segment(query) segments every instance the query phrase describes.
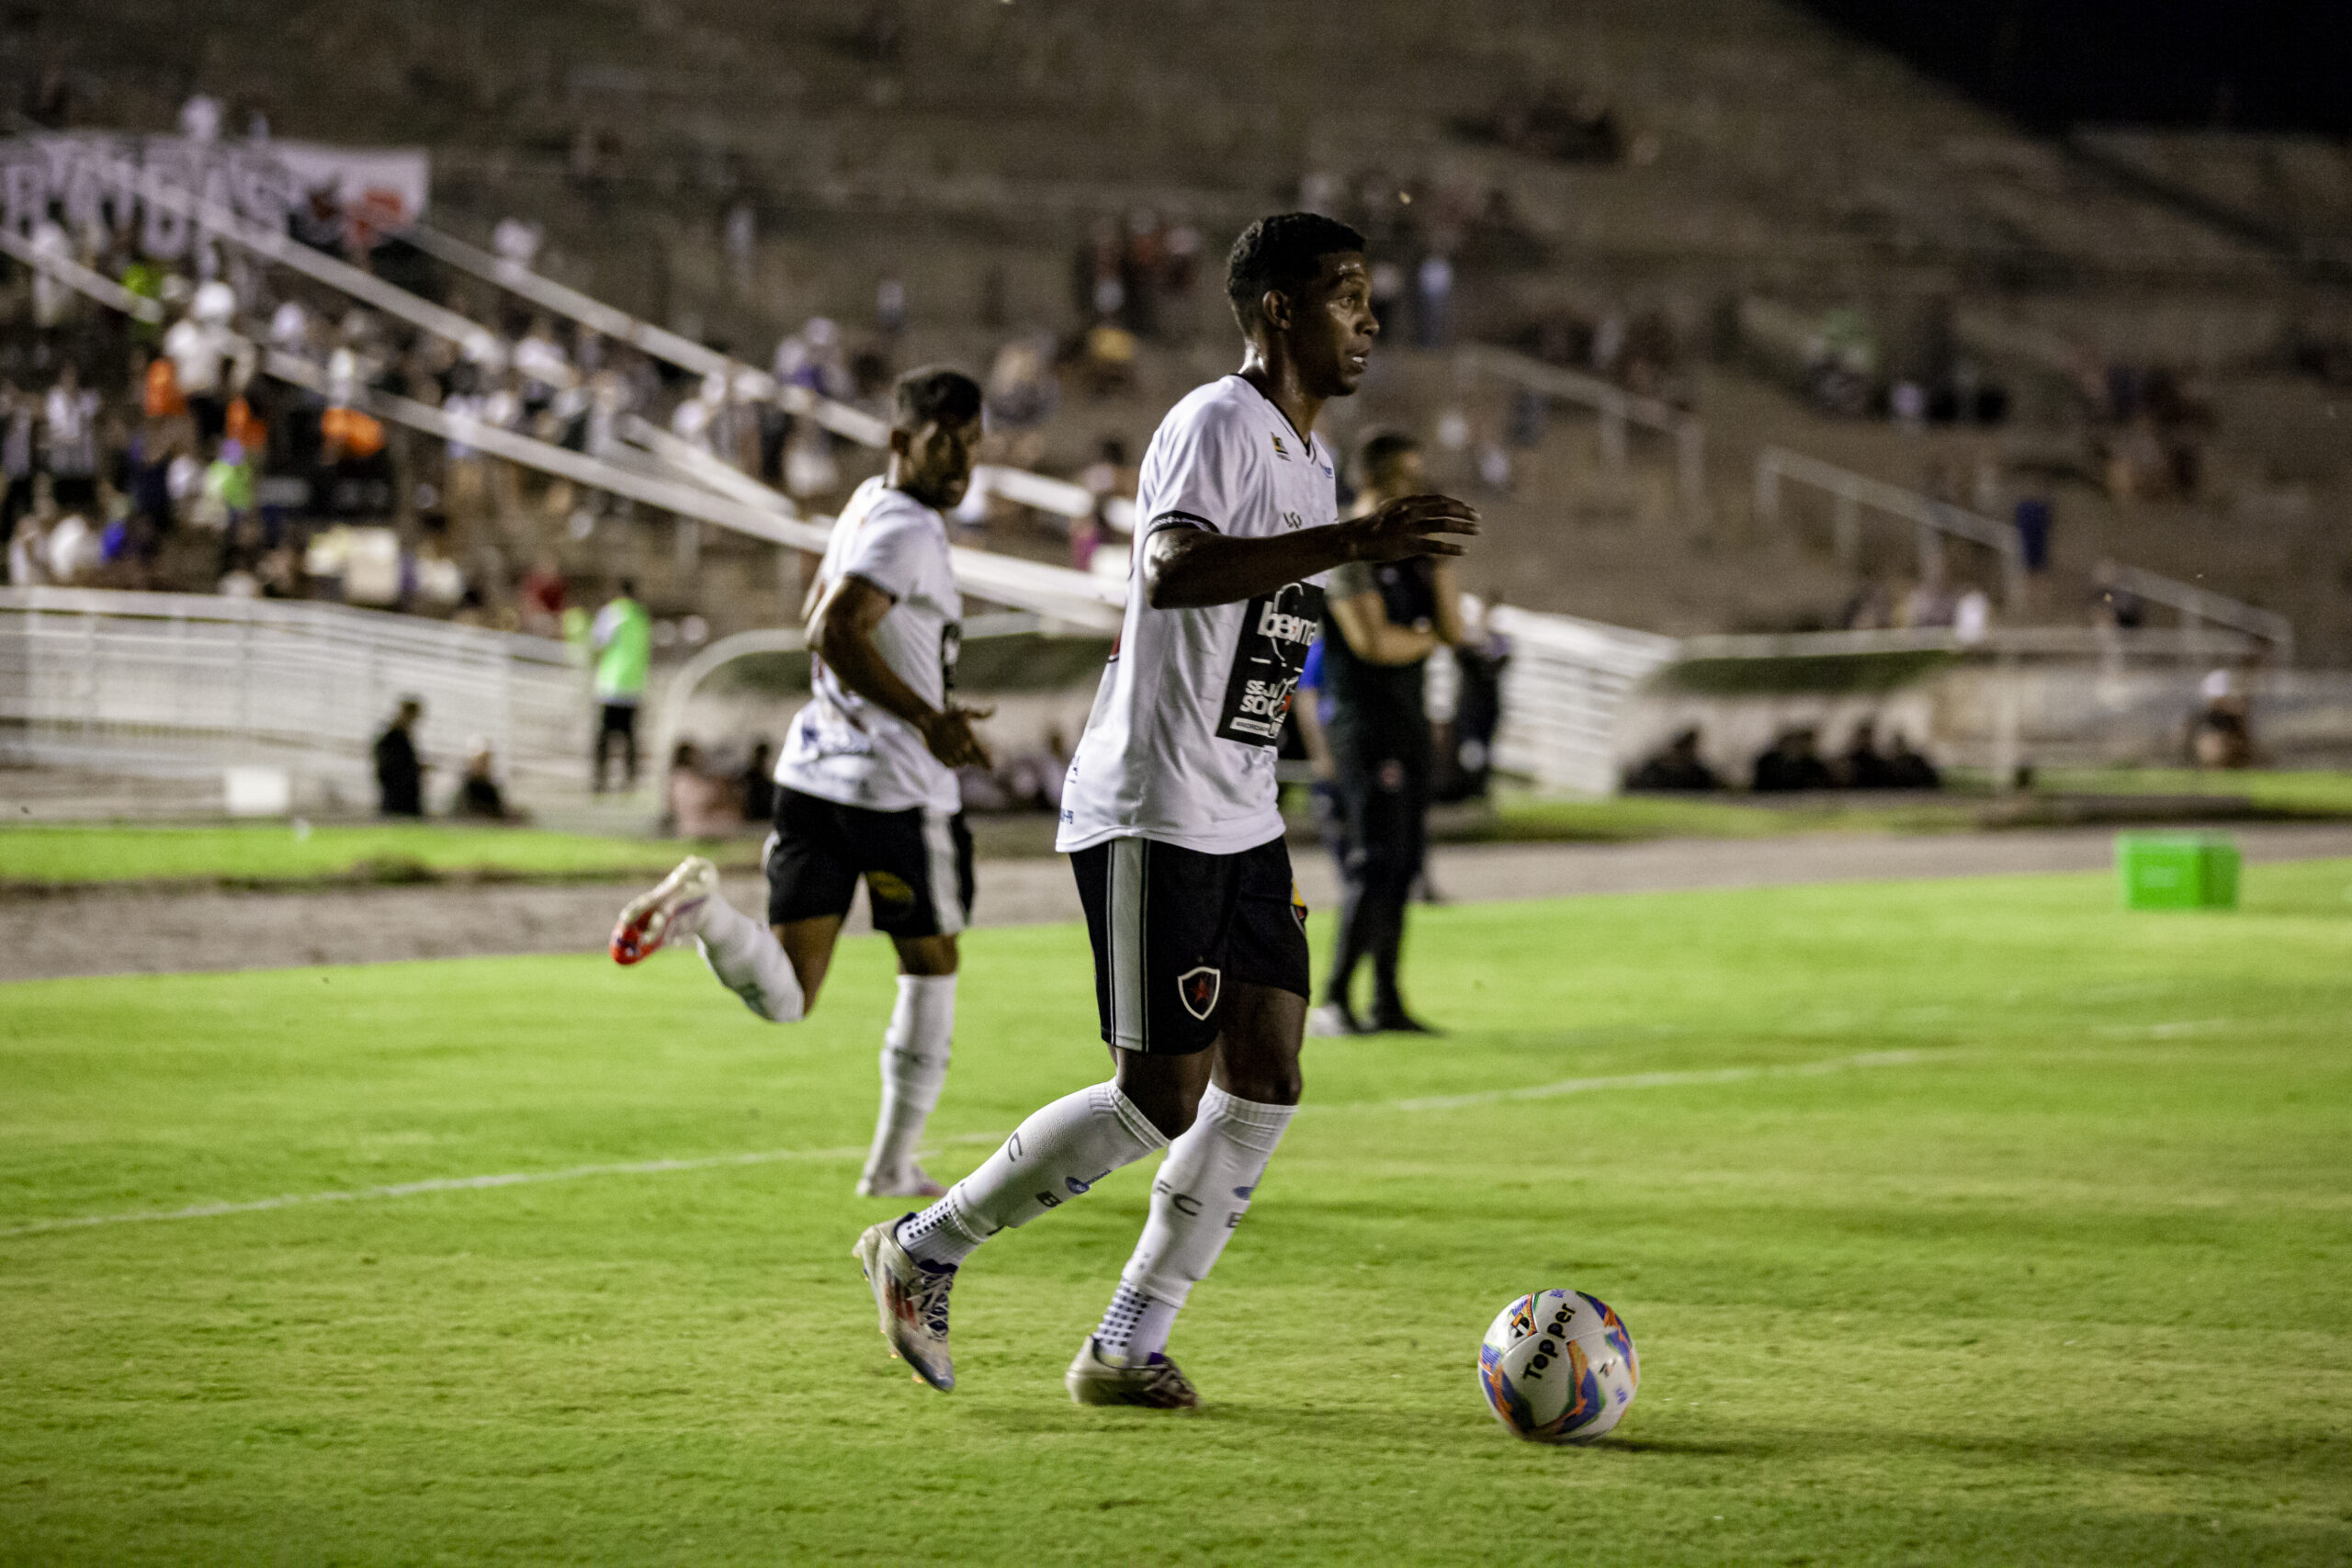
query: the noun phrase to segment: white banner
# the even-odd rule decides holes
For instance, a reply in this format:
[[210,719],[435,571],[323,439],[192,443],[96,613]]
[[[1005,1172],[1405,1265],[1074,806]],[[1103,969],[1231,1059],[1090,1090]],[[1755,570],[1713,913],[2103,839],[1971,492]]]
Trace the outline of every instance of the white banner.
[[0,224],[27,238],[43,219],[53,219],[76,234],[135,224],[143,254],[168,260],[188,253],[194,226],[187,218],[139,198],[137,178],[141,170],[281,233],[293,222],[315,243],[327,230],[388,231],[423,216],[429,197],[430,155],[422,149],[343,147],[296,141],[193,141],[183,138],[80,133],[31,135],[0,141]]

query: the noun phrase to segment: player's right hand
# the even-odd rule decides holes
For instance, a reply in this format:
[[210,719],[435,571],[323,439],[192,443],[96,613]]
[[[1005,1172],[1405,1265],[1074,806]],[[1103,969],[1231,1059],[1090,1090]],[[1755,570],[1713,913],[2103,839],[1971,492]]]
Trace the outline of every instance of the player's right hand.
[[1443,536],[1470,536],[1479,533],[1478,513],[1467,504],[1444,495],[1428,494],[1400,498],[1386,503],[1366,516],[1340,525],[1351,531],[1351,558],[1368,561],[1394,561],[1419,556],[1455,557],[1466,554],[1468,547]]
[[953,769],[969,765],[991,768],[993,764],[989,752],[972,729],[973,720],[989,717],[994,708],[971,708],[951,705],[921,720],[917,726],[929,750],[941,762]]

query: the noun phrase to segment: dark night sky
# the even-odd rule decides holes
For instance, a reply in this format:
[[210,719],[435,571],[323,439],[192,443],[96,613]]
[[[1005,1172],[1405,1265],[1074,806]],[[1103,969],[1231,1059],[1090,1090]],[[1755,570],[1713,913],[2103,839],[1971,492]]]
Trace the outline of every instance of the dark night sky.
[[1813,9],[1860,36],[1894,49],[1917,66],[2035,124],[2054,127],[2088,121],[2352,134],[2352,0],[1806,0]]

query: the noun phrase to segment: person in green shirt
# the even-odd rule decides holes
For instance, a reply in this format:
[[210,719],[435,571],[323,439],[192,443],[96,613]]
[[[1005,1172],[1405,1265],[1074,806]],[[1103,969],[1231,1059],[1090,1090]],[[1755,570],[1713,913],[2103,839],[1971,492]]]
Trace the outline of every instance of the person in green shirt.
[[594,751],[594,790],[601,795],[606,788],[608,759],[616,741],[624,760],[624,788],[636,788],[639,761],[636,724],[650,671],[651,635],[650,615],[637,599],[634,580],[623,579],[616,595],[600,609],[591,627],[590,641],[594,659],[594,689],[602,715]]

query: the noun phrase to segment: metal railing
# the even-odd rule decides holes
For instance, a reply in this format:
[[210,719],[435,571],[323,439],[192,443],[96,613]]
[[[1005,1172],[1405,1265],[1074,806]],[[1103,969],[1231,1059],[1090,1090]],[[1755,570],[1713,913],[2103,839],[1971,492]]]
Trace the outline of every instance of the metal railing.
[[2176,611],[2184,631],[2197,631],[2209,623],[2231,628],[2265,642],[2279,664],[2292,663],[2294,642],[2293,624],[2284,616],[2201,587],[2143,569],[2108,560],[2100,562],[2093,573],[2094,583],[2107,591],[2126,592]]
[[1700,416],[1654,398],[1634,394],[1600,377],[1549,365],[1518,353],[1474,344],[1457,351],[1457,364],[1465,370],[1494,375],[1536,392],[1594,410],[1599,418],[1603,461],[1613,470],[1622,469],[1627,461],[1628,426],[1638,426],[1668,437],[1675,446],[1678,501],[1687,524],[1703,524],[1708,513],[1705,473],[1705,423]]
[[1833,547],[1840,562],[1851,567],[1860,561],[1861,521],[1871,511],[1908,522],[1916,528],[1921,579],[1933,581],[1942,577],[1941,541],[1951,536],[1993,550],[2000,559],[2004,602],[2013,609],[2023,606],[2026,577],[2022,538],[2015,525],[1781,446],[1768,445],[1758,456],[1755,472],[1755,514],[1759,526],[1770,527],[1781,519],[1781,484],[1790,480],[1826,491],[1833,499]]
[[439,767],[461,766],[469,739],[486,739],[510,774],[579,783],[586,778],[588,699],[583,670],[570,646],[558,641],[340,605],[141,592],[35,587],[0,589],[0,755],[23,764],[110,767],[127,772],[187,775],[234,763],[266,762],[357,782],[369,775],[371,744],[403,695],[424,701],[421,750]]

